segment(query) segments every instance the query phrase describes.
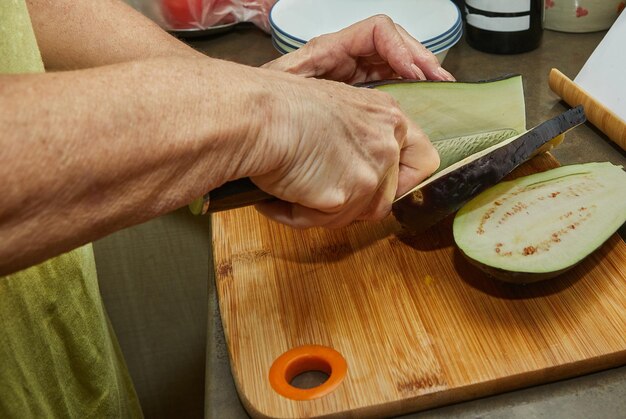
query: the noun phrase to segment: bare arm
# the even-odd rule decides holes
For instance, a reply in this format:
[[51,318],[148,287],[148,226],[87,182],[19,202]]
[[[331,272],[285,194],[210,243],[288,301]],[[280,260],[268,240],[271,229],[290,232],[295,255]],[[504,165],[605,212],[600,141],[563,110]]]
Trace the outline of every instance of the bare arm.
[[36,36],[47,70],[64,70],[86,68],[147,58],[202,55],[164,31],[154,23],[120,0],[26,0]]
[[[305,78],[270,69],[256,69],[201,56],[167,35],[152,47],[143,43],[117,51],[124,35],[105,42],[93,33],[94,40],[84,38],[78,43],[101,46],[112,58],[105,60],[84,46],[73,44],[77,51],[58,51],[58,41],[42,47],[47,64],[94,68],[41,74],[0,76],[0,242],[0,275],[21,269],[125,227],[136,224],[179,207],[228,180],[249,176],[264,190],[282,199],[283,203],[265,211],[271,218],[296,227],[322,226],[333,227],[345,225],[355,219],[380,219],[389,213],[392,198],[429,175],[438,165],[438,157],[424,134],[401,112],[392,97],[377,91],[355,88],[341,83]],[[76,29],[76,21],[64,22],[71,13],[59,13],[54,28],[66,23]],[[133,13],[138,28],[161,31]],[[126,9],[113,8],[111,19]],[[68,0],[59,0],[58,4],[70,8]],[[38,37],[42,36],[40,24],[36,24]],[[76,0],[74,4],[98,2]],[[101,3],[115,5],[110,0]]]
[[[18,270],[125,227],[136,224],[179,207],[228,180],[249,176],[263,189],[286,202],[270,214],[276,220],[298,227],[344,225],[355,219],[379,219],[387,215],[399,184],[415,184],[433,171],[439,163],[435,151],[421,131],[404,116],[388,95],[339,83],[306,78],[270,70],[256,69],[207,58],[157,58],[84,70],[30,75],[0,76],[0,194],[2,201],[0,208],[0,274]],[[407,147],[414,151],[412,181],[398,182],[398,161],[401,150]]]
[[[269,98],[265,88],[254,81],[255,77],[244,73],[255,70],[233,64],[205,59],[174,59],[161,58],[70,72],[0,77],[0,194],[2,201],[0,208],[0,273],[27,266],[117,230],[182,206],[216,186],[237,175],[234,171],[252,172],[241,157],[253,148],[249,143],[264,116],[260,103]],[[219,79],[237,79],[238,89],[216,88],[211,85]],[[250,103],[258,105],[255,113],[249,111]]]

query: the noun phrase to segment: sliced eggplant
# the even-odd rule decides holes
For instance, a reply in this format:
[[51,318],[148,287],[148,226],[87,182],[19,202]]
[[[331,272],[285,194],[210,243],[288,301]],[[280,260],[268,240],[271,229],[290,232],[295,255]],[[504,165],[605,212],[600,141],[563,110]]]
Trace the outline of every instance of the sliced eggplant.
[[458,137],[431,141],[440,156],[440,163],[439,167],[435,173],[439,172],[469,156],[518,135],[518,132],[512,129],[503,129],[499,130]]
[[403,226],[415,231],[422,231],[427,229],[454,212],[478,193],[499,182],[510,172],[531,157],[546,144],[552,140],[558,141],[558,137],[573,127],[585,122],[585,115],[582,107],[577,107],[539,125],[523,134],[513,137],[464,159],[429,178],[401,197],[393,205],[393,214]]
[[[496,79],[474,82],[454,82],[395,80],[388,80],[362,84],[362,87],[374,88],[388,93],[396,99],[404,112],[420,126],[429,137],[440,154],[441,162],[439,171],[473,154],[512,137],[525,131],[526,127],[524,97],[522,79],[520,75],[509,75]],[[202,214],[248,205],[273,198],[267,194],[260,193],[249,180],[228,183],[195,200],[189,207],[194,214]]]
[[626,173],[621,167],[606,163],[589,163],[562,167],[499,184],[481,193],[461,208],[454,219],[453,230],[455,242],[468,260],[493,277],[507,282],[528,283],[552,278],[573,267],[601,245],[626,222]]
[[[422,128],[432,142],[453,138],[504,130],[512,130],[514,135],[526,131],[526,117],[522,77],[518,75],[510,75],[501,78],[476,82],[459,82],[394,80],[371,83],[367,85],[390,94],[395,98],[404,112]],[[480,142],[481,138],[476,138],[475,142]]]

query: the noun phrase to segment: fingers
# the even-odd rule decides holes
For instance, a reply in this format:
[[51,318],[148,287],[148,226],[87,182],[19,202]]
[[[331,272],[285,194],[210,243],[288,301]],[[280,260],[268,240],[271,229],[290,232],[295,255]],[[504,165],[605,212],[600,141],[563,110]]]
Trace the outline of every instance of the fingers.
[[358,206],[354,207],[350,207],[348,211],[342,211],[334,213],[330,213],[307,207],[297,204],[284,201],[273,201],[260,203],[256,205],[256,209],[265,216],[277,222],[301,229],[313,227],[336,228],[344,227],[349,224],[357,218],[360,211],[364,210]]
[[399,170],[396,197],[400,197],[431,175],[439,167],[440,161],[439,155],[424,132],[412,121],[409,120],[406,140],[403,147],[400,152]]
[[[264,215],[278,222],[298,228],[307,228],[315,226],[330,228],[344,227],[354,220],[369,220],[373,221],[382,219],[390,213],[393,200],[410,190],[436,170],[439,164],[439,156],[424,132],[398,109],[390,114],[389,120],[395,120],[394,128],[376,141],[386,144],[384,153],[378,154],[380,161],[388,162],[378,170],[361,172],[362,165],[357,166],[355,171],[347,172],[336,181],[331,183],[312,196],[292,196],[297,203],[281,201],[258,204],[257,209]],[[327,180],[310,178],[312,185]]]
[[455,81],[454,77],[441,67],[435,55],[414,38],[403,28],[384,15],[376,15],[352,25],[338,32],[324,35],[312,39],[302,48],[264,65],[265,68],[289,72],[306,77],[317,77],[352,83],[378,79],[394,78],[398,76],[406,79]]
[[355,220],[365,220],[374,221],[383,219],[390,213],[393,200],[405,194],[435,171],[439,165],[439,156],[427,137],[420,128],[413,123],[407,132],[406,145],[400,152],[400,163],[391,167],[371,198],[363,197],[343,206],[339,207],[333,212],[323,211],[283,201],[265,202],[256,205],[257,210],[265,216],[277,222],[296,228],[308,228],[313,227],[338,228],[346,226]]
[[395,165],[391,167],[373,198],[367,208],[358,218],[360,220],[371,220],[373,221],[382,219],[390,213],[393,201],[395,197],[398,181],[398,166]]
[[345,38],[356,40],[346,45],[349,55],[353,57],[366,57],[375,54],[379,55],[391,68],[403,78],[412,79],[424,79],[424,75],[419,69],[414,66],[411,57],[411,52],[403,37],[391,19],[384,15],[377,15],[355,24],[345,29]]
[[302,204],[283,201],[264,202],[257,204],[257,209],[264,215],[278,222],[297,228],[307,228],[316,226],[328,228],[337,228],[346,226],[355,220],[379,220],[387,216],[391,210],[391,204],[394,198],[397,186],[398,172],[398,167],[395,163],[389,169],[379,184],[374,186],[358,184],[353,188],[356,192],[347,198],[344,203],[333,208],[310,207]]
[[425,76],[429,79],[436,80],[455,81],[455,79],[449,72],[442,68],[436,56],[408,33],[402,26],[396,24],[395,26],[397,30],[401,35],[413,60],[413,65],[417,67],[424,72]]
[[395,23],[388,17],[384,15],[377,15],[355,24],[340,32],[344,39],[355,40],[348,45],[348,55],[355,57],[366,57],[377,54],[387,63],[389,67],[403,78],[412,79],[454,80],[453,76],[441,67],[439,62],[435,55],[414,38],[403,28]]
[[270,161],[268,168],[263,170],[254,169],[254,174],[247,174],[260,188],[282,200],[281,202],[266,203],[258,206],[259,211],[278,222],[301,228],[320,226],[332,228],[345,226],[354,220],[378,220],[388,215],[394,198],[412,188],[438,167],[439,158],[424,132],[404,114],[396,100],[386,93],[370,89],[360,89],[329,81],[311,80],[288,76],[290,89],[284,89],[285,95],[293,95],[278,103],[273,112],[274,119],[266,125],[260,136],[263,148]]

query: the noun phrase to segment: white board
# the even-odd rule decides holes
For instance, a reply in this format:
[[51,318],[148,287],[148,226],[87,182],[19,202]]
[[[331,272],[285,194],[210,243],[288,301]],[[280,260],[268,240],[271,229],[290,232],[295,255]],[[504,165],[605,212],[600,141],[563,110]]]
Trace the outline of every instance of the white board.
[[591,55],[575,79],[574,82],[624,121],[626,120],[626,12],[621,14]]

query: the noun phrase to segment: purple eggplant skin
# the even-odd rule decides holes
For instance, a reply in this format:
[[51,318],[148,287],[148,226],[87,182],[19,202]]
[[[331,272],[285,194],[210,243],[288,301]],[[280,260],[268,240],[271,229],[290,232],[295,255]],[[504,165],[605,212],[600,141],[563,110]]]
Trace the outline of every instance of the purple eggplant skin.
[[464,258],[471,264],[489,276],[498,280],[519,285],[529,284],[554,278],[562,274],[577,265],[580,261],[572,265],[560,270],[542,273],[520,272],[516,272],[497,268],[492,266],[486,265],[471,258],[460,249],[459,249]]
[[388,79],[357,83],[356,82],[355,87],[371,88],[375,88],[381,86],[392,84],[420,83],[470,83],[474,84],[487,83],[508,79],[514,77],[518,77],[520,74],[510,73],[495,78],[472,81],[450,81],[428,80],[406,79]]
[[583,106],[577,106],[545,122],[528,131],[513,141],[442,176],[421,188],[414,191],[394,203],[392,207],[392,213],[402,226],[416,232],[423,232],[456,211],[472,198],[484,190],[496,184],[517,167],[529,159],[538,148],[552,139],[574,127],[586,121]]

